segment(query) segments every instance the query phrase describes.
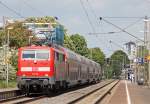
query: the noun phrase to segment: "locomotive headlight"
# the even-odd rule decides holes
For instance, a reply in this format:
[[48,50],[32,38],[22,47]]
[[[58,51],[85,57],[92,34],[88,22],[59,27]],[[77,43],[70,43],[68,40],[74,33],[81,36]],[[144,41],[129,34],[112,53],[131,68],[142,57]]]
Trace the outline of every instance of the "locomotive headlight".
[[27,75],[23,74],[23,78],[24,77]]
[[46,77],[48,77],[48,74],[45,74]]

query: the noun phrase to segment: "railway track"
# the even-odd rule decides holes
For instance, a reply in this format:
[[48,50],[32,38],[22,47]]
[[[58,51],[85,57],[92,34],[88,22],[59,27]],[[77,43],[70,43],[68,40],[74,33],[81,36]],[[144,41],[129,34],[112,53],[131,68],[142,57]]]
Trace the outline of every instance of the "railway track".
[[30,97],[27,97],[25,94],[21,93],[21,91],[17,89],[15,90],[8,90],[4,91],[6,90],[0,92],[0,104],[19,104],[31,102],[37,100],[38,100],[45,97],[45,96]]
[[0,104],[22,104],[32,102],[36,100],[37,100],[47,97],[43,95],[42,96],[34,97],[27,97],[25,96],[21,98],[17,98],[6,101]]
[[84,96],[81,97],[77,99],[70,102],[68,103],[71,104],[99,104],[104,97],[108,94],[109,94],[112,89],[117,85],[119,81],[113,81],[113,82],[106,84],[103,86],[97,89],[96,89],[89,93],[84,95]]
[[15,101],[13,100],[21,99],[25,97],[25,95],[19,95],[21,96],[17,95],[19,96],[8,98],[0,100],[0,104],[4,103],[4,104],[10,101]]
[[5,104],[22,104],[26,103],[31,104],[42,104],[43,102],[49,104],[49,103],[52,104],[98,104],[113,88],[119,81],[120,80],[107,80],[109,81],[104,81],[100,83],[89,86],[84,88],[83,86],[83,88],[71,91],[66,91],[66,92],[54,95],[53,95],[50,97],[45,96],[41,95],[43,96],[31,97],[27,97],[24,95],[20,95],[20,96],[8,99],[5,100],[1,102],[0,100],[0,103]]
[[80,89],[73,91],[68,92],[55,96],[47,98],[45,98],[35,101],[31,103],[27,103],[30,104],[42,104],[43,102],[47,104],[74,104],[98,104],[113,88],[119,81],[119,80],[111,80],[107,81],[104,81],[100,83],[93,85]]

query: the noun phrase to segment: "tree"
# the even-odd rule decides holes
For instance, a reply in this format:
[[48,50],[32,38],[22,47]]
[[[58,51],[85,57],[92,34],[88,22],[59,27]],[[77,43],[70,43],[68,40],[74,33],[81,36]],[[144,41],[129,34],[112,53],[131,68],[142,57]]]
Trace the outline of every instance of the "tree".
[[110,58],[111,62],[110,66],[112,67],[112,73],[113,71],[112,75],[113,73],[112,77],[114,75],[118,77],[121,73],[121,72],[123,65],[128,64],[129,64],[129,60],[127,54],[124,52],[120,50],[119,50],[117,51],[116,51],[112,54]]
[[[4,40],[6,42],[7,37],[8,39],[7,33],[8,35],[8,30],[9,32],[9,46],[12,47],[17,48],[23,46],[28,45],[28,42],[29,36],[32,36],[32,33],[24,27],[22,26],[22,22],[20,22],[16,21],[15,23],[11,24],[10,24],[7,26],[6,27],[4,31],[3,29],[0,33],[0,44],[1,46],[3,42],[4,44]],[[10,27],[14,28],[10,30],[7,29]]]
[[92,55],[91,59],[92,57],[92,61],[93,60],[98,63],[102,66],[104,65],[105,61],[105,56],[103,52],[102,52],[100,48],[96,47],[97,48],[91,48],[90,51]]
[[10,30],[10,47],[15,47],[16,48],[28,45],[29,36],[32,36],[32,32],[27,29],[26,28],[22,26],[22,22],[16,22],[10,26],[14,27],[12,28],[14,29]]
[[[23,25],[24,22],[29,22],[33,23],[31,22],[47,23],[52,23],[52,26],[55,26],[59,24],[56,20],[56,18],[48,16],[44,16],[46,17],[32,17],[28,18],[22,22],[16,21],[13,22],[15,23],[8,24],[5,29],[5,32],[4,30],[0,31],[0,45],[2,45],[3,41],[5,41],[7,37],[8,29],[6,28],[10,27],[14,27],[13,28],[12,30],[9,30],[10,34],[10,47],[18,48],[19,47],[28,45],[29,37],[29,36],[33,36],[32,32],[30,31],[25,27]],[[31,39],[33,40],[33,41],[37,39],[35,37]]]
[[31,17],[26,19],[25,22],[32,22],[30,23],[34,22],[45,23],[56,23],[56,18],[50,16],[46,16],[44,17]]
[[25,22],[35,23],[33,22],[42,23],[51,23],[53,27],[54,27],[59,24],[61,24],[55,20],[57,20],[57,17],[46,16],[44,17],[31,17],[26,19]]
[[106,64],[105,68],[104,73],[105,78],[111,79],[113,74],[113,70],[112,66],[107,66]]
[[0,46],[2,46],[5,40],[5,33],[2,29],[0,32]]
[[73,51],[75,51],[75,47],[74,44],[69,35],[65,34],[64,41],[64,47],[65,47]]
[[83,56],[88,57],[88,50],[86,41],[84,37],[78,34],[74,34],[76,35],[71,35],[70,38],[72,41],[75,47],[75,52]]
[[17,50],[14,50],[11,54],[10,60],[10,64],[11,64],[17,72],[18,69],[18,61],[17,63],[18,59],[18,54]]

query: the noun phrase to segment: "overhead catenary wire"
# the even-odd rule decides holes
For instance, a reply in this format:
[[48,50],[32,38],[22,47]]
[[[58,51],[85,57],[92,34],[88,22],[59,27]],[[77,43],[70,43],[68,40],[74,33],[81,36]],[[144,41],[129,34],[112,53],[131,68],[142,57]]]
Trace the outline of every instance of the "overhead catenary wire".
[[114,31],[110,32],[103,32],[99,33],[101,32],[95,33],[88,33],[89,35],[93,35],[106,34],[112,34],[121,33],[123,31]]
[[0,4],[6,8],[10,11],[17,15],[18,16],[22,18],[24,18],[24,16],[23,16],[18,12],[6,5],[4,2],[0,1]]
[[47,14],[39,10],[31,5],[25,0],[23,0],[23,3],[34,11],[36,11],[36,12],[44,15]]
[[[86,0],[88,5],[89,5],[89,10],[90,8],[91,12],[94,16],[96,20],[97,21],[98,19],[98,17],[91,4],[89,1],[90,0]],[[95,22],[100,26],[101,25],[102,26],[101,22],[99,21],[97,22]],[[95,35],[97,36],[99,34],[96,33]],[[108,34],[106,33],[99,33],[102,34]],[[89,33],[90,35],[92,34],[90,33]],[[101,28],[102,30],[102,27]]]
[[90,3],[89,0],[86,0],[89,6],[95,17],[97,17],[97,16],[94,10],[93,9],[93,8]]
[[[95,22],[97,23],[94,25],[97,25],[95,26],[100,25],[98,26],[103,25],[99,22],[98,17],[98,16],[93,8],[93,6],[92,6],[90,1],[88,0],[86,0],[88,5],[89,9],[93,15],[93,16],[95,19],[93,20],[97,20]],[[97,40],[101,40],[102,43],[103,39],[98,37],[98,34],[95,34],[96,37],[100,39]],[[88,35],[91,35],[91,33],[88,33]],[[102,30],[102,27],[101,28]],[[96,31],[95,30],[95,32],[96,32]],[[104,34],[105,34],[105,33],[104,32]]]
[[[107,18],[115,18],[128,19],[139,19],[137,20],[124,28],[120,31],[115,32],[101,33],[89,33],[90,35],[93,34],[97,35],[100,34],[111,34],[125,32],[122,30],[125,30],[136,24],[144,18],[145,17],[104,17]],[[93,8],[89,2],[89,0],[86,0],[88,4],[91,11],[95,17],[96,19],[97,17],[97,16],[94,10],[93,9]]]
[[[98,17],[95,12],[92,6],[89,1],[90,0],[86,0],[89,6],[89,8],[93,14],[96,19],[96,21]],[[101,34],[108,34],[121,33],[123,31],[115,31],[117,32],[112,32],[104,33],[106,32],[100,33],[89,33],[89,35],[94,34],[96,35]],[[130,27],[135,24],[135,22],[131,24],[124,28],[125,29],[129,28]],[[101,22],[98,21],[98,25],[100,25]],[[138,21],[139,23],[139,20]],[[137,22],[137,21],[136,20],[136,22]],[[121,47],[121,46],[120,45],[120,47]]]
[[90,26],[93,32],[95,32],[95,29],[93,24],[91,20],[90,19],[89,15],[86,9],[82,0],[79,0],[84,12],[85,12],[85,14],[86,16]]
[[119,19],[136,19],[145,18],[143,17],[124,17],[126,16],[122,17],[124,16],[120,17],[114,17],[104,16],[101,18],[106,18]]
[[[122,29],[125,30],[140,22],[140,21],[144,19],[143,17],[130,24],[124,28]],[[111,32],[107,32],[103,33],[105,32],[101,33],[89,33],[90,35],[94,34],[92,35],[97,34],[112,34],[124,32],[121,30],[121,31]]]
[[91,11],[95,17],[97,20],[98,18],[98,17],[93,8],[89,1],[90,0],[86,0],[88,4]]
[[133,37],[143,42],[145,41],[137,37],[125,30],[114,24],[101,17],[100,16],[100,20],[102,20],[109,24],[110,24],[115,27],[122,31],[123,32],[124,32]]
[[142,17],[140,18],[134,22],[124,28],[125,31],[128,27],[129,28],[138,23],[145,18]]
[[[109,18],[117,19],[120,18],[120,19],[138,19],[138,20],[136,20],[136,21],[128,25],[125,28],[123,28],[123,30],[117,31],[116,32],[108,32],[108,33],[102,32],[102,33],[92,33],[96,35],[98,34],[114,34],[114,33],[121,33],[121,32],[124,32],[124,30],[128,29],[129,28],[133,26],[142,20],[144,17],[108,17]],[[96,18],[98,17],[96,15],[90,3],[89,3],[89,0],[86,0],[88,3],[89,4],[89,7],[92,13],[93,13],[93,16],[95,16]],[[130,35],[132,35],[131,33]],[[91,33],[88,33],[91,34]],[[106,17],[107,18],[107,17]],[[138,37],[137,37],[138,38]],[[141,40],[142,41],[142,40]]]
[[112,43],[120,48],[124,50],[124,48],[120,45],[116,43],[111,40],[110,39],[109,43]]
[[110,45],[111,43],[120,48],[125,52],[128,54],[127,52],[128,50],[123,47],[115,42],[111,40],[109,41]]

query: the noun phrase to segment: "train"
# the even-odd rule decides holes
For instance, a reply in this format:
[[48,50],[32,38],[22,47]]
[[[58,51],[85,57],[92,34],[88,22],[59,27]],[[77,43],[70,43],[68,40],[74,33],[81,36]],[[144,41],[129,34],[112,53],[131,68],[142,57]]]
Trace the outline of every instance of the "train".
[[66,48],[57,46],[43,46],[31,45],[33,46],[28,46],[19,48],[18,51],[18,62],[17,81],[17,85],[20,90],[24,92],[28,95],[32,93],[37,93],[41,92],[42,93],[47,94],[51,92],[56,91],[63,88],[63,89],[67,89],[67,88],[72,86],[79,85],[87,83],[95,83],[100,81],[102,77],[102,70],[100,64],[99,64],[72,51]]

